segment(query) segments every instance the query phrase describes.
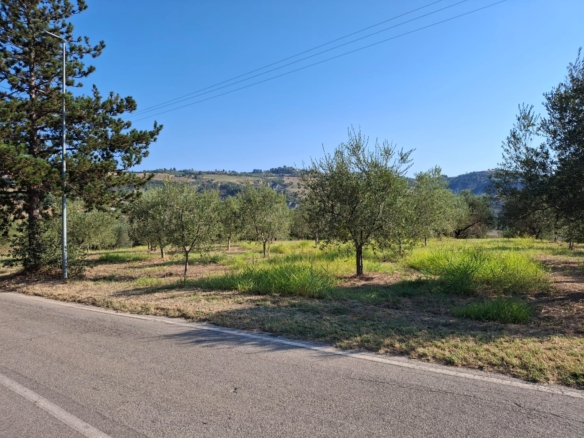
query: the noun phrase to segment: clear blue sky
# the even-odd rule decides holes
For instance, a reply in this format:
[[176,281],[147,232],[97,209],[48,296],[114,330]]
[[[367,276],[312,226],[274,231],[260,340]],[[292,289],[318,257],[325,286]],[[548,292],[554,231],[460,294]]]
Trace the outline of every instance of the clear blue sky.
[[[568,63],[574,61],[579,47],[584,45],[584,0],[510,0],[500,5],[231,94],[137,122],[134,126],[147,129],[155,119],[165,127],[140,169],[170,167],[206,170],[221,169],[242,171],[303,163],[322,154],[322,144],[329,151],[347,138],[347,128],[353,124],[373,139],[387,139],[406,149],[415,149],[413,172],[439,165],[447,176],[496,167],[501,157],[501,144],[513,123],[518,104],[524,102],[541,106],[542,94],[562,80]],[[87,35],[95,42],[104,39],[107,47],[100,59],[91,60],[98,70],[87,82],[97,84],[103,94],[110,91],[135,97],[141,110],[263,66],[427,4],[434,0],[195,0],[88,0],[89,9],[75,19],[77,34]],[[254,80],[266,78],[493,3],[497,0],[470,0],[451,8]],[[460,1],[444,0],[426,9],[354,36],[359,37]]]

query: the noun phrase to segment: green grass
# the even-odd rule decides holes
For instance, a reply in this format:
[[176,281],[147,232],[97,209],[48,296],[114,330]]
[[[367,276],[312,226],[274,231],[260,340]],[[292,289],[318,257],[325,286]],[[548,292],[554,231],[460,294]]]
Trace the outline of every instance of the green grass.
[[211,276],[192,281],[193,285],[204,289],[219,290],[234,290],[242,292],[252,292],[260,294],[271,294],[294,295],[306,297],[319,298],[327,296],[337,284],[337,280],[335,276],[323,269],[309,264],[280,264],[276,265],[261,264],[248,266],[237,271],[217,276]]
[[270,249],[270,253],[275,254],[288,254],[292,252],[293,252],[294,248],[292,245],[276,244],[272,245]]
[[404,280],[386,287],[376,286],[353,288],[336,288],[332,290],[328,297],[335,300],[347,300],[358,301],[365,304],[380,305],[395,305],[399,303],[401,298],[406,297],[411,297],[423,295],[428,292],[428,285],[426,281],[422,280]]
[[126,252],[128,253],[114,252],[107,252],[109,253],[102,254],[98,257],[97,262],[110,263],[120,263],[137,262],[147,260],[153,257],[149,254],[139,253]]
[[159,287],[165,283],[163,279],[156,277],[143,277],[136,279],[134,282],[135,286],[140,287],[148,288]]
[[496,293],[514,294],[529,293],[547,291],[550,286],[549,276],[541,264],[521,252],[500,250],[494,251],[478,246],[461,246],[457,248],[439,249],[421,249],[415,252],[407,259],[406,264],[424,274],[438,277],[445,292],[462,295],[471,295],[481,289],[487,289]]
[[531,316],[531,309],[528,303],[516,298],[507,299],[499,297],[493,300],[480,303],[472,303],[465,306],[457,307],[451,310],[454,316],[466,318],[481,321],[493,321],[503,323],[509,323],[522,324],[528,322]]
[[[401,264],[382,262],[374,252],[368,249],[364,255],[365,274],[372,272],[394,274],[405,266],[437,279],[441,291],[448,294],[469,296],[481,291],[486,291],[502,294],[521,294],[547,291],[550,287],[549,275],[540,263],[532,259],[532,255],[510,249],[500,249],[500,243],[497,238],[496,246],[489,242],[490,247],[479,241],[470,243],[445,241],[440,247],[418,248]],[[318,250],[310,241],[282,242],[272,246],[272,257],[265,259],[258,254],[259,246],[249,244],[241,246],[249,249],[246,253],[234,255],[221,262],[232,267],[234,272],[206,279],[203,287],[262,293],[274,293],[318,297],[331,294],[331,287],[314,286],[316,290],[311,293],[307,288],[307,284],[320,284],[318,280],[326,273],[327,278],[335,279],[354,275],[354,255],[351,245],[330,245]],[[336,283],[328,280],[327,284]]]
[[[265,260],[252,249],[245,253],[231,256],[224,262],[234,270],[231,272],[194,281],[193,285],[206,289],[231,290],[264,294],[277,294],[316,298],[331,297],[334,289],[342,277],[353,275],[355,269],[352,248],[346,245],[331,246],[323,250],[315,248],[311,241],[284,242],[271,247],[277,252]],[[395,273],[395,266],[388,263],[381,263],[370,256],[364,260],[365,271],[371,272]],[[254,245],[245,245],[241,247],[254,248]],[[339,294],[334,290],[335,297]]]

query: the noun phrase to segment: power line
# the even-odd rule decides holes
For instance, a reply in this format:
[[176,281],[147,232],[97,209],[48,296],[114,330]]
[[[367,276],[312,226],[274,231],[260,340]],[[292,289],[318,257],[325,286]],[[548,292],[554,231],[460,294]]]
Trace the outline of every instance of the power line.
[[130,117],[140,116],[148,112],[150,112],[188,100],[226,88],[230,87],[239,83],[247,81],[257,77],[262,76],[289,66],[337,49],[378,34],[404,25],[410,23],[453,7],[468,1],[469,0],[461,0],[459,2],[437,10],[389,27],[370,34],[333,47],[299,59],[283,65],[249,77],[218,87],[211,87],[214,89],[198,93],[190,97],[178,98],[173,103],[161,104],[152,109],[146,109],[138,112]]
[[179,103],[175,101],[183,101],[186,96],[190,96],[232,81],[286,61],[336,42],[365,31],[383,24],[413,13],[443,1],[445,0],[438,0],[423,6],[415,9],[391,18],[338,38],[288,57],[248,72],[217,83],[192,92],[149,107],[147,107],[142,110],[137,111],[134,115],[139,115],[152,110],[158,109],[171,103]]
[[396,36],[379,41],[326,59],[281,74],[273,77],[269,78],[216,95],[174,108],[151,115],[135,120],[136,122],[170,112],[213,99],[238,91],[276,79],[326,62],[378,45],[414,33],[448,22],[486,9],[505,2],[508,0],[502,0],[480,8],[475,9],[465,13],[443,20],[400,34]]

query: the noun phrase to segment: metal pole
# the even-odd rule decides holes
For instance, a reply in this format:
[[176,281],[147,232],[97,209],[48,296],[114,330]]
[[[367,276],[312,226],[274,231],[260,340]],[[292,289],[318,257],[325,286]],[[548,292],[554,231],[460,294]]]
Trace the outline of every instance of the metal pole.
[[63,192],[62,199],[62,278],[67,281],[68,275],[67,244],[67,214],[66,191],[66,118],[66,101],[65,97],[66,93],[66,40],[59,36],[45,30],[44,32],[62,41],[63,52],[62,53],[62,125],[62,172],[61,172]]
[[66,41],[63,41],[63,66],[62,89],[62,181],[63,185],[62,206],[62,276],[65,281],[68,277],[67,242],[67,210],[66,187],[66,159],[65,161],[66,153],[66,105],[65,99],[66,87]]

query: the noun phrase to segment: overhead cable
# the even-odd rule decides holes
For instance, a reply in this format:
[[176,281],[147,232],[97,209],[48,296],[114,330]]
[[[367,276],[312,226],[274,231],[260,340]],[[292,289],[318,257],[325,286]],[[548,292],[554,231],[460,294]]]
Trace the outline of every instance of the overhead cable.
[[498,5],[508,0],[501,0],[499,1],[467,12],[412,30],[374,43],[322,60],[263,80],[259,81],[231,90],[193,102],[173,108],[135,120],[135,122],[143,120],[180,109],[223,96],[238,91],[285,76],[326,62],[343,57],[356,52],[390,41],[430,28],[449,22],[454,20]]
[[[217,83],[169,100],[137,111],[132,115],[138,115],[155,110],[173,103],[177,103],[184,100],[185,97],[192,96],[191,98],[198,97],[192,95],[197,95],[201,92],[227,83],[251,74],[265,69],[281,63],[297,57],[318,49],[357,34],[378,26],[405,16],[426,8],[445,0],[438,0],[421,7],[412,10],[394,17],[385,20],[378,23],[335,39],[288,57],[242,74]],[[462,3],[469,0],[466,0],[459,2]],[[246,80],[253,79],[248,77]],[[454,6],[460,3],[456,3]],[[434,12],[438,12],[443,9]],[[300,62],[300,60],[295,62]]]

